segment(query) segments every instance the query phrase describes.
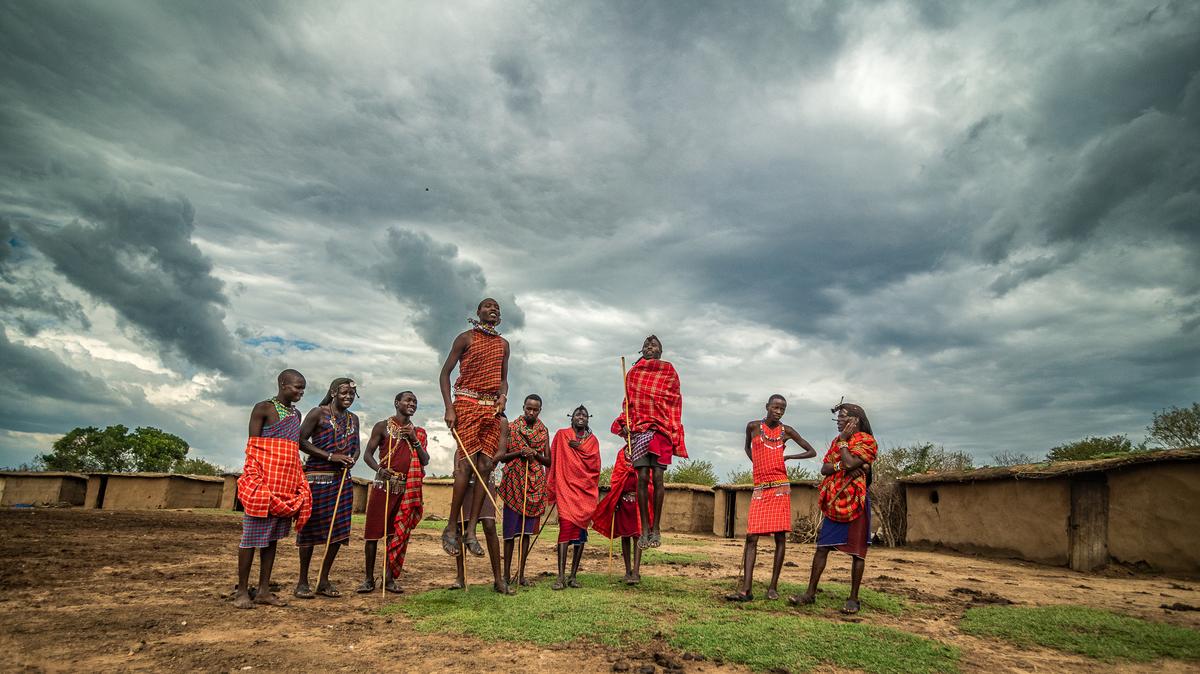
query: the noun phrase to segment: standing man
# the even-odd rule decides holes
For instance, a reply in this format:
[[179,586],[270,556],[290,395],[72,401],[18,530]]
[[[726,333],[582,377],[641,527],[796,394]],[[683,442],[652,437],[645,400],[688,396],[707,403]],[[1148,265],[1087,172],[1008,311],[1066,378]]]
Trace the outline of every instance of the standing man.
[[[624,582],[628,585],[637,585],[640,581],[640,566],[643,549],[635,545],[635,541],[642,533],[636,496],[638,477],[636,470],[632,467],[624,447],[617,451],[610,481],[610,491],[599,504],[593,516],[592,528],[607,538],[620,538],[625,571]],[[654,522],[655,514],[652,510],[649,521]],[[653,485],[650,485],[651,497],[653,499]]]
[[841,612],[853,615],[860,610],[859,592],[870,536],[870,509],[869,490],[871,479],[871,464],[875,461],[878,447],[865,411],[860,405],[842,402],[833,408],[839,433],[824,456],[821,471],[823,477],[819,486],[818,504],[823,514],[808,585],[804,594],[789,598],[789,602],[798,605],[811,604],[814,600],[830,549],[835,549],[852,556],[851,591]]
[[[558,541],[558,577],[552,589],[561,591],[564,587],[581,588],[576,578],[589,525],[597,504],[601,466],[598,439],[590,432],[588,410],[580,404],[571,414],[571,428],[558,430],[551,446],[551,461],[547,478],[548,500],[557,504],[560,533]],[[569,577],[564,580],[567,549],[575,545]]]
[[521,586],[531,585],[525,578],[525,569],[532,535],[538,531],[540,519],[545,510],[546,486],[546,470],[551,465],[548,430],[539,419],[543,401],[537,394],[530,394],[523,402],[523,415],[509,424],[507,448],[496,459],[505,464],[499,492],[505,504],[503,509],[504,577],[512,582],[511,568],[514,549],[514,539],[519,539],[520,559],[516,582]]
[[[459,522],[468,482],[476,470],[483,482],[489,484],[500,435],[500,422],[497,417],[504,413],[508,388],[507,374],[510,351],[509,343],[496,331],[501,319],[499,302],[487,297],[477,305],[476,319],[468,319],[473,327],[456,337],[441,371],[439,381],[445,409],[445,423],[460,440],[455,454],[454,483],[448,524],[442,535],[442,547],[447,554],[460,555],[458,534],[454,523]],[[475,556],[482,556],[484,552],[475,535],[475,529],[487,490],[478,488],[468,506],[469,517],[462,545]],[[450,375],[457,365],[460,372],[451,399]]]
[[[379,538],[385,538],[385,553],[390,562],[393,536],[401,539],[397,566],[402,566],[404,553],[415,522],[409,522],[414,512],[419,523],[421,507],[421,479],[430,458],[426,450],[427,436],[425,429],[415,426],[411,420],[419,404],[413,391],[403,391],[394,398],[395,415],[373,426],[364,457],[366,462],[377,473],[368,496],[364,537],[365,579],[356,592],[369,593],[375,590],[374,571]],[[387,592],[401,593],[393,564],[385,564],[384,586]],[[373,456],[377,448],[380,462]]]
[[[637,497],[642,533],[637,542],[640,548],[661,546],[661,518],[650,521],[651,512],[661,513],[664,499],[663,474],[675,455],[687,459],[682,422],[682,399],[679,377],[671,363],[661,359],[663,348],[660,340],[653,334],[644,340],[641,357],[630,369],[626,378],[625,404],[620,415],[612,424],[611,431],[625,439],[632,448],[630,460],[638,475]],[[654,501],[650,501],[650,484],[654,486]]]
[[[774,394],[767,401],[765,418],[747,423],[745,451],[752,464],[754,487],[750,503],[744,553],[742,585],[738,591],[725,596],[726,600],[741,602],[752,600],[752,581],[759,535],[772,534],[776,543],[771,581],[766,595],[769,600],[778,599],[778,581],[784,561],[787,535],[792,530],[790,483],[785,464],[786,460],[813,458],[816,454],[815,449],[791,427],[780,423],[786,411],[786,400],[782,395]],[[785,444],[790,438],[806,450],[802,454],[784,455]]]
[[328,597],[340,597],[340,593],[329,580],[328,575],[340,547],[349,540],[353,505],[353,492],[350,470],[356,461],[360,450],[359,419],[349,408],[357,398],[356,383],[348,377],[334,379],[320,405],[308,411],[300,430],[300,448],[308,457],[304,469],[313,497],[312,516],[303,528],[298,529],[297,540],[300,556],[300,577],[293,596],[309,599],[315,596],[309,585],[309,568],[315,546],[330,543],[322,561],[316,594]]
[[[290,534],[291,522],[295,518],[298,529],[304,527],[312,512],[312,497],[298,457],[301,417],[295,405],[302,397],[306,386],[305,378],[296,370],[286,369],[277,376],[277,394],[269,400],[257,403],[251,411],[245,462],[242,475],[238,478],[238,497],[244,508],[243,531],[238,554],[238,584],[234,600],[235,607],[242,609],[254,608],[254,603],[285,607],[285,603],[270,591],[270,582],[278,541]],[[260,557],[260,572],[257,593],[252,600],[247,586],[256,548]]]

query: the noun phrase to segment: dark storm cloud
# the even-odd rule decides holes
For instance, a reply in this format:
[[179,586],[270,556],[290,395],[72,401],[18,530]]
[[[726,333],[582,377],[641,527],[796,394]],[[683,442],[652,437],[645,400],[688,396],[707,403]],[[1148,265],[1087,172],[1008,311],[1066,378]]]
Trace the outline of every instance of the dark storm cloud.
[[67,225],[30,227],[28,233],[38,250],[53,262],[55,269],[79,288],[113,307],[120,315],[170,351],[175,351],[199,367],[237,375],[248,367],[223,323],[226,301],[221,282],[212,276],[212,264],[192,241],[194,210],[184,197],[170,197],[133,190],[123,190],[78,203],[80,219]]
[[[0,390],[6,391],[6,407],[29,395],[54,399],[68,403],[112,403],[118,400],[106,384],[88,374],[77,371],[63,363],[49,351],[12,342],[0,330]],[[31,428],[23,422],[30,415],[27,410],[20,414],[5,414],[3,427],[15,430],[45,430],[40,428]],[[23,407],[28,405],[27,400],[18,404]]]
[[435,242],[429,235],[400,228],[393,228],[388,231],[384,260],[372,266],[372,274],[380,285],[415,314],[416,332],[435,352],[442,353],[448,350],[455,336],[469,327],[464,318],[474,316],[478,304],[484,297],[491,296],[500,301],[502,314],[502,331],[519,330],[524,324],[524,312],[516,303],[511,293],[498,293],[489,289],[483,269],[477,263],[459,258],[457,246]]

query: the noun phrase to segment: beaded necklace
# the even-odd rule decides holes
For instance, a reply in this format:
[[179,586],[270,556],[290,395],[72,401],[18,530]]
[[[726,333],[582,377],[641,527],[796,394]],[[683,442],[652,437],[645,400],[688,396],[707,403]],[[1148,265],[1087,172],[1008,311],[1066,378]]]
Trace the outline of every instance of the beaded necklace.
[[273,404],[278,416],[278,420],[282,421],[290,416],[294,407],[290,406],[286,406],[276,397],[272,397],[269,402]]
[[334,440],[335,452],[339,452],[345,449],[348,445],[348,440],[350,433],[350,422],[351,416],[348,410],[342,414],[342,428],[338,429],[338,419],[331,410],[328,417],[330,425],[334,432]]
[[786,443],[786,439],[783,434],[783,428],[781,423],[780,427],[780,435],[776,438],[770,437],[767,433],[768,426],[765,421],[760,421],[760,434],[766,447],[772,449],[783,449]]
[[499,336],[500,334],[495,326],[483,324],[476,319],[468,318],[467,321],[472,325],[474,329],[489,335]]

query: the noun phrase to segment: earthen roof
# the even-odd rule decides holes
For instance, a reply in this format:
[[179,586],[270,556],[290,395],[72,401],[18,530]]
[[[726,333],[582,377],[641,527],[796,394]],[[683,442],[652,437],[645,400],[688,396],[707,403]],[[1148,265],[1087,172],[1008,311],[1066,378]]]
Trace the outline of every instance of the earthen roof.
[[1104,472],[1141,464],[1175,461],[1200,461],[1200,447],[1155,451],[1132,452],[1126,455],[1108,458],[1078,461],[1049,462],[1001,467],[990,467],[960,471],[937,472],[923,473],[900,478],[899,482],[909,484],[955,483],[993,480],[1010,478],[1015,479],[1048,479],[1082,473]]
[[0,471],[0,476],[9,477],[71,477],[83,479],[87,479],[86,474],[72,472],[60,471]]
[[[751,491],[755,488],[753,484],[718,484],[713,487],[713,490],[736,491]],[[797,481],[791,481],[790,484],[795,487],[804,487],[815,488],[819,485],[819,481],[815,480],[799,480]]]
[[116,472],[90,472],[87,476],[97,475],[102,476],[135,478],[181,478],[209,482],[224,482],[224,478],[216,476],[172,473],[152,472],[138,472],[134,473]]

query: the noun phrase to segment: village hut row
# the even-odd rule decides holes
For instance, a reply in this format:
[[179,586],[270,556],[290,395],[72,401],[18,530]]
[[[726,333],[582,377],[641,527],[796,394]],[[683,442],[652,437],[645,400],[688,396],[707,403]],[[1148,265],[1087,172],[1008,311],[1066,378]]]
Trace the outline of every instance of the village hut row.
[[[915,475],[901,479],[906,528],[905,544],[1020,559],[1090,571],[1113,562],[1147,569],[1200,574],[1200,536],[1196,536],[1189,516],[1200,511],[1200,448],[1139,453],[1112,458]],[[0,506],[63,504],[106,509],[241,508],[236,495],[236,474],[217,477],[153,473],[140,474],[39,472],[0,472]],[[704,486],[668,483],[664,507],[664,530],[738,538],[745,535],[752,485]],[[792,528],[800,540],[813,540],[820,519],[816,481],[792,482]],[[448,514],[453,481],[429,477],[424,482],[425,517],[444,519]],[[365,512],[369,481],[353,478],[354,512]]]

